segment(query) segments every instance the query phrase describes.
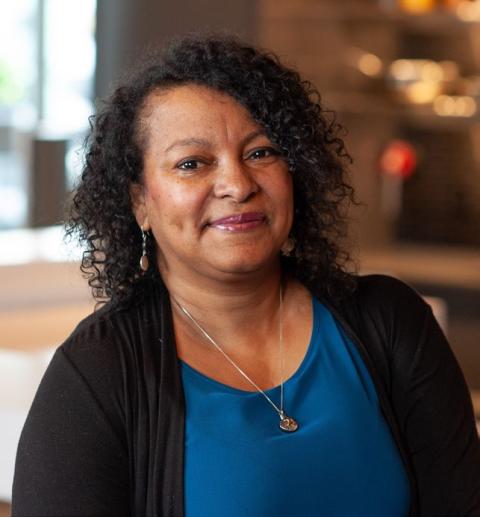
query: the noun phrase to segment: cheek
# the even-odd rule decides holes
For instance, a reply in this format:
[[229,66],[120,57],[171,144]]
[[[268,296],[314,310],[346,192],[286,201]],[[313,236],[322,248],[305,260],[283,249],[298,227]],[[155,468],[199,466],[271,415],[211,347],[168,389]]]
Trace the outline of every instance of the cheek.
[[294,204],[293,185],[292,176],[288,173],[279,187],[278,199],[283,211],[284,217],[284,223],[288,228],[288,232],[293,224],[294,212]]
[[291,214],[293,211],[293,182],[290,174],[287,170],[281,177],[281,178],[275,186],[276,190],[275,194],[280,204],[284,207],[286,213]]
[[183,185],[174,184],[168,185],[156,186],[156,188],[149,189],[149,213],[158,224],[164,227],[169,226],[175,227],[175,229],[181,229],[195,222],[198,218],[202,204],[201,199],[195,189],[187,188]]

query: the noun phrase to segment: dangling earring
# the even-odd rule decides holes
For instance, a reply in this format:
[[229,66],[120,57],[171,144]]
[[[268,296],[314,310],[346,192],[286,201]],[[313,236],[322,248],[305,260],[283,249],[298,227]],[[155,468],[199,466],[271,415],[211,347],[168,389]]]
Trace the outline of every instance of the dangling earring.
[[142,225],[140,228],[142,233],[142,255],[139,262],[140,269],[144,272],[148,271],[149,266],[149,262],[147,254],[147,239],[148,235],[144,230]]
[[295,242],[293,238],[289,237],[284,243],[281,248],[281,252],[283,256],[290,257],[292,254],[293,249],[294,251],[295,246]]

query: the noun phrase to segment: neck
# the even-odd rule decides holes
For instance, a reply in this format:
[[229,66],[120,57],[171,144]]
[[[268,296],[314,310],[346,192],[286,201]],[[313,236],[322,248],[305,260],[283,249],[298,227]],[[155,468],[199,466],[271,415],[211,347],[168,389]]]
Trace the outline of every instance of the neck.
[[[280,263],[269,269],[269,273],[246,275],[229,281],[205,278],[192,281],[191,277],[183,277],[179,275],[162,275],[171,297],[176,302],[187,309],[196,320],[211,334],[224,343],[225,349],[230,346],[251,348],[259,343],[268,343],[271,339],[275,344],[278,340],[277,332],[280,286],[282,281]],[[180,326],[194,339],[198,339],[198,331],[187,321],[176,303],[172,303],[175,326]],[[208,347],[208,343],[203,344]]]

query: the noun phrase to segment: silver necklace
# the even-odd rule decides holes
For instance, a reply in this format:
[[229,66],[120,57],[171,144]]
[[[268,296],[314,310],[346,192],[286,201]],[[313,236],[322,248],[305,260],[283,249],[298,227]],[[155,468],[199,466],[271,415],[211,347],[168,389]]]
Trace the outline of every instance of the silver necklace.
[[177,300],[173,298],[175,303],[194,325],[201,334],[211,343],[240,374],[265,398],[278,414],[280,419],[279,426],[282,431],[289,432],[295,432],[299,426],[296,420],[285,413],[283,408],[284,400],[284,379],[283,328],[283,297],[282,288],[280,288],[280,300],[279,304],[280,308],[279,335],[280,365],[281,378],[280,391],[280,407],[278,407],[264,391],[240,368],[213,338],[196,320],[185,307],[180,304]]

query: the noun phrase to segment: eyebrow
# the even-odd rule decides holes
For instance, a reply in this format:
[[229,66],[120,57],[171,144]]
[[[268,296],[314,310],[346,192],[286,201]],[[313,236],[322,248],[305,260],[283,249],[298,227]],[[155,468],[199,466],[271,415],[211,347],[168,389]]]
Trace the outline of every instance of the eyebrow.
[[169,146],[166,148],[165,152],[167,152],[176,147],[183,147],[191,145],[197,145],[203,147],[208,147],[209,145],[209,141],[203,139],[195,138],[188,138],[184,139],[178,140],[174,142]]
[[268,136],[265,130],[265,129],[262,128],[255,131],[254,131],[245,137],[242,141],[242,146],[244,146],[248,144],[252,141],[259,136],[264,136],[268,138]]
[[[209,147],[211,144],[211,142],[207,140],[193,137],[194,138],[187,138],[174,141],[174,142],[165,149],[165,153],[177,147],[185,147],[191,145],[197,145],[201,147]],[[248,144],[252,141],[259,136],[267,136],[265,129],[260,129],[250,133],[241,141],[241,145],[244,146]]]

